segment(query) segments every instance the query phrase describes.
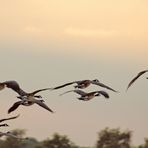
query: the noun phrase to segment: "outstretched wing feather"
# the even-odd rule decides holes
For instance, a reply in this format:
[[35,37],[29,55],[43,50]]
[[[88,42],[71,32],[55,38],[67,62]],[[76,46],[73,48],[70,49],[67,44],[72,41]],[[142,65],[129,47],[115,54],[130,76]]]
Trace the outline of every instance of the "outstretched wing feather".
[[96,83],[92,83],[99,86],[110,90],[114,92],[119,92],[110,87],[102,83],[98,82]]
[[13,117],[2,119],[0,121],[1,122],[8,120],[14,119],[19,117],[21,115],[18,115]]
[[142,75],[147,72],[148,72],[148,70],[144,70],[144,71],[139,72],[130,82],[127,87],[127,91],[129,87]]
[[52,90],[59,89],[72,84],[76,83],[77,81],[73,82],[67,83],[63,85],[62,85],[52,88]]
[[31,94],[35,95],[36,94],[39,92],[47,90],[51,90],[51,88],[43,88],[45,89],[40,89],[33,92]]
[[14,91],[18,93],[20,95],[24,95],[27,93],[21,89],[19,85],[16,81],[6,81],[2,83],[1,84],[1,85],[5,85],[9,88],[10,88]]
[[105,97],[105,98],[109,98],[109,94],[107,92],[103,91],[98,91],[98,93],[99,93]]
[[70,92],[74,92],[82,96],[86,95],[87,94],[83,91],[78,89],[74,90],[67,91],[59,95],[61,96],[65,94]]
[[19,107],[20,104],[21,106],[22,101],[17,101],[19,102],[15,102],[12,106],[12,107],[9,108],[8,113],[10,113],[15,110]]
[[34,99],[33,102],[37,104],[47,110],[53,113],[54,113],[46,104],[39,100]]

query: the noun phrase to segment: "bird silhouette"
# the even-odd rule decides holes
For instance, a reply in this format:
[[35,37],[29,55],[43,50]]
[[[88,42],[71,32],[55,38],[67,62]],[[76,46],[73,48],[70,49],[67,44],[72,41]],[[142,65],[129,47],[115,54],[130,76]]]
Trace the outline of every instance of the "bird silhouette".
[[15,110],[21,105],[26,106],[30,106],[36,103],[37,104],[47,110],[52,113],[53,113],[55,112],[51,110],[44,102],[44,100],[39,100],[32,98],[32,99],[28,101],[29,100],[23,100],[15,102],[15,103],[9,108],[8,113],[10,113]]
[[20,95],[21,96],[17,96],[17,98],[21,99],[21,101],[19,101],[13,104],[13,106],[8,110],[8,114],[9,113],[13,111],[19,107],[19,105],[29,106],[34,104],[35,103],[47,110],[53,113],[53,111],[45,104],[43,100],[38,100],[34,98],[42,98],[42,96],[38,95],[34,95],[42,91],[49,90],[50,88],[39,89],[34,91],[30,93],[25,92],[24,90],[20,88],[19,84],[15,81],[6,81],[1,83],[0,84],[0,90],[4,89],[6,87],[11,89]]
[[[12,117],[8,118],[0,119],[0,123],[4,121],[15,119],[19,117],[21,115],[19,115]],[[0,127],[5,126],[10,126],[7,124],[0,124]]]
[[[21,96],[28,96],[26,97],[31,96],[33,96],[37,98],[43,98],[39,95],[34,95],[42,91],[49,90],[52,88],[46,88],[37,90],[30,93],[28,93],[21,89],[19,85],[16,81],[6,81],[1,83],[0,84],[0,90],[4,89],[6,87],[11,89],[17,93]],[[20,99],[23,99],[23,97],[20,97]]]
[[0,137],[1,137],[5,136],[14,138],[20,140],[25,140],[27,138],[22,138],[17,136],[11,132],[9,131],[7,132],[0,132]]
[[53,90],[54,90],[62,88],[66,86],[71,85],[75,83],[78,85],[74,86],[76,88],[83,89],[88,87],[89,85],[90,87],[90,84],[98,85],[99,86],[110,90],[114,92],[119,92],[110,87],[100,82],[99,80],[95,79],[93,80],[85,80],[75,81],[61,85],[50,89]]
[[59,95],[61,96],[65,94],[70,92],[74,92],[80,95],[81,97],[77,99],[81,100],[86,101],[93,99],[94,97],[102,95],[103,96],[107,99],[109,98],[109,96],[107,92],[103,91],[96,91],[87,93],[81,90],[77,89],[76,90],[72,90],[65,92]]
[[134,82],[142,75],[147,72],[148,72],[148,70],[144,70],[144,71],[139,72],[130,82],[128,85],[126,90],[128,90],[131,85],[133,85]]
[[10,126],[8,124],[4,123],[5,124],[0,124],[0,127],[5,127]]

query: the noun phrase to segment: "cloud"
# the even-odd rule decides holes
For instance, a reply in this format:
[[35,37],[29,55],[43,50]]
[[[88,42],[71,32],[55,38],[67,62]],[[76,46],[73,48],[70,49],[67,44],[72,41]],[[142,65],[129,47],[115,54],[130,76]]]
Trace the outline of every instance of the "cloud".
[[117,31],[116,30],[112,30],[98,29],[89,29],[75,28],[70,27],[66,29],[65,30],[65,34],[78,37],[101,37],[99,38],[111,37],[117,35]]
[[33,26],[26,26],[23,30],[23,32],[30,33],[40,33],[44,31],[40,28]]

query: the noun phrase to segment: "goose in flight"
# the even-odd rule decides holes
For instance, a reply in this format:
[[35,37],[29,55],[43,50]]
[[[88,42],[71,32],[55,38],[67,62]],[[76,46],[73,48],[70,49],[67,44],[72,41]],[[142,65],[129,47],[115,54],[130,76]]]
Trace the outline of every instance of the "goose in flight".
[[103,96],[107,99],[109,98],[109,96],[107,92],[103,91],[96,91],[87,93],[81,90],[77,89],[75,90],[73,90],[65,92],[62,94],[60,95],[63,95],[70,92],[74,92],[80,95],[82,97],[78,98],[80,100],[87,101],[94,98],[94,97],[102,95]]
[[37,90],[30,93],[28,93],[21,89],[18,83],[17,82],[12,80],[13,81],[7,81],[0,83],[0,90],[4,89],[6,87],[11,89],[20,95],[21,97],[18,98],[23,99],[23,96],[30,97],[28,96],[32,96],[38,98],[43,98],[39,95],[34,95],[42,91],[48,90],[52,88],[46,88]]
[[4,123],[5,124],[0,124],[0,128],[1,127],[5,126],[4,127],[10,126],[8,124]]
[[29,106],[33,105],[35,103],[47,110],[52,113],[54,113],[44,102],[44,100],[39,100],[32,98],[28,100],[23,100],[15,102],[9,109],[8,112],[8,114],[17,109],[20,105]]
[[5,87],[10,88],[14,91],[20,95],[21,96],[17,96],[17,98],[21,99],[21,101],[19,101],[13,104],[13,105],[8,111],[9,114],[11,112],[18,108],[19,105],[29,106],[34,104],[35,103],[47,110],[53,113],[53,112],[44,102],[43,104],[43,100],[38,100],[34,98],[41,98],[43,97],[39,95],[35,95],[38,93],[42,91],[48,90],[51,88],[46,88],[37,90],[30,93],[28,93],[21,89],[19,85],[16,81],[6,81],[1,83],[0,84],[0,90],[4,89]]
[[27,138],[21,138],[13,134],[13,133],[9,131],[7,132],[3,133],[5,132],[0,132],[0,137],[5,136],[11,137],[16,139],[23,140]]
[[[0,119],[0,123],[1,122],[8,120],[15,119],[19,117],[19,115],[16,116],[8,118]],[[10,126],[7,124],[0,124],[0,127],[5,126]]]
[[114,92],[119,92],[106,85],[100,82],[99,80],[95,79],[93,80],[85,80],[75,81],[61,85],[50,89],[53,90],[59,89],[66,86],[71,85],[75,83],[78,85],[74,86],[76,88],[83,89],[87,87],[91,84],[97,85],[104,88],[108,89]]
[[144,71],[139,72],[130,82],[127,87],[127,91],[131,85],[142,75],[147,72],[148,72],[148,70],[144,70]]

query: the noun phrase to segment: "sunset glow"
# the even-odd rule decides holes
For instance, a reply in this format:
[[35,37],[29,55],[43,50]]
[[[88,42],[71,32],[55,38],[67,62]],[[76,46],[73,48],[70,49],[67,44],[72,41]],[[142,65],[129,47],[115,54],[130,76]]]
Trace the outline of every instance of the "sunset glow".
[[[18,122],[12,123],[12,128],[22,128],[27,129],[28,136],[35,136],[40,139],[46,138],[56,132],[60,132],[65,134],[81,145],[91,146],[96,139],[96,133],[103,128],[107,126],[112,127],[120,127],[123,129],[130,129],[134,131],[134,143],[142,143],[143,137],[148,137],[147,132],[148,119],[147,117],[148,93],[147,95],[148,82],[144,76],[130,89],[128,93],[124,91],[130,79],[140,71],[148,68],[148,0],[142,0],[78,0],[16,0],[10,1],[6,0],[0,2],[0,52],[1,81],[11,80],[16,79],[25,90],[30,91],[38,88],[51,87],[73,81],[85,79],[93,79],[97,78],[101,81],[118,90],[120,93],[116,94],[109,92],[111,97],[108,101],[101,98],[92,100],[86,103],[79,102],[76,98],[75,94],[68,94],[60,98],[58,94],[74,88],[69,86],[58,91],[51,91],[44,93],[46,103],[54,110],[56,114],[52,115],[37,106],[27,107],[20,107],[16,112],[21,114],[20,119],[18,117]],[[0,92],[1,101],[0,106],[1,115],[7,115],[7,110],[16,100],[16,94],[9,89]],[[92,90],[101,89],[97,85],[90,89]],[[38,126],[43,124],[44,128]]]

